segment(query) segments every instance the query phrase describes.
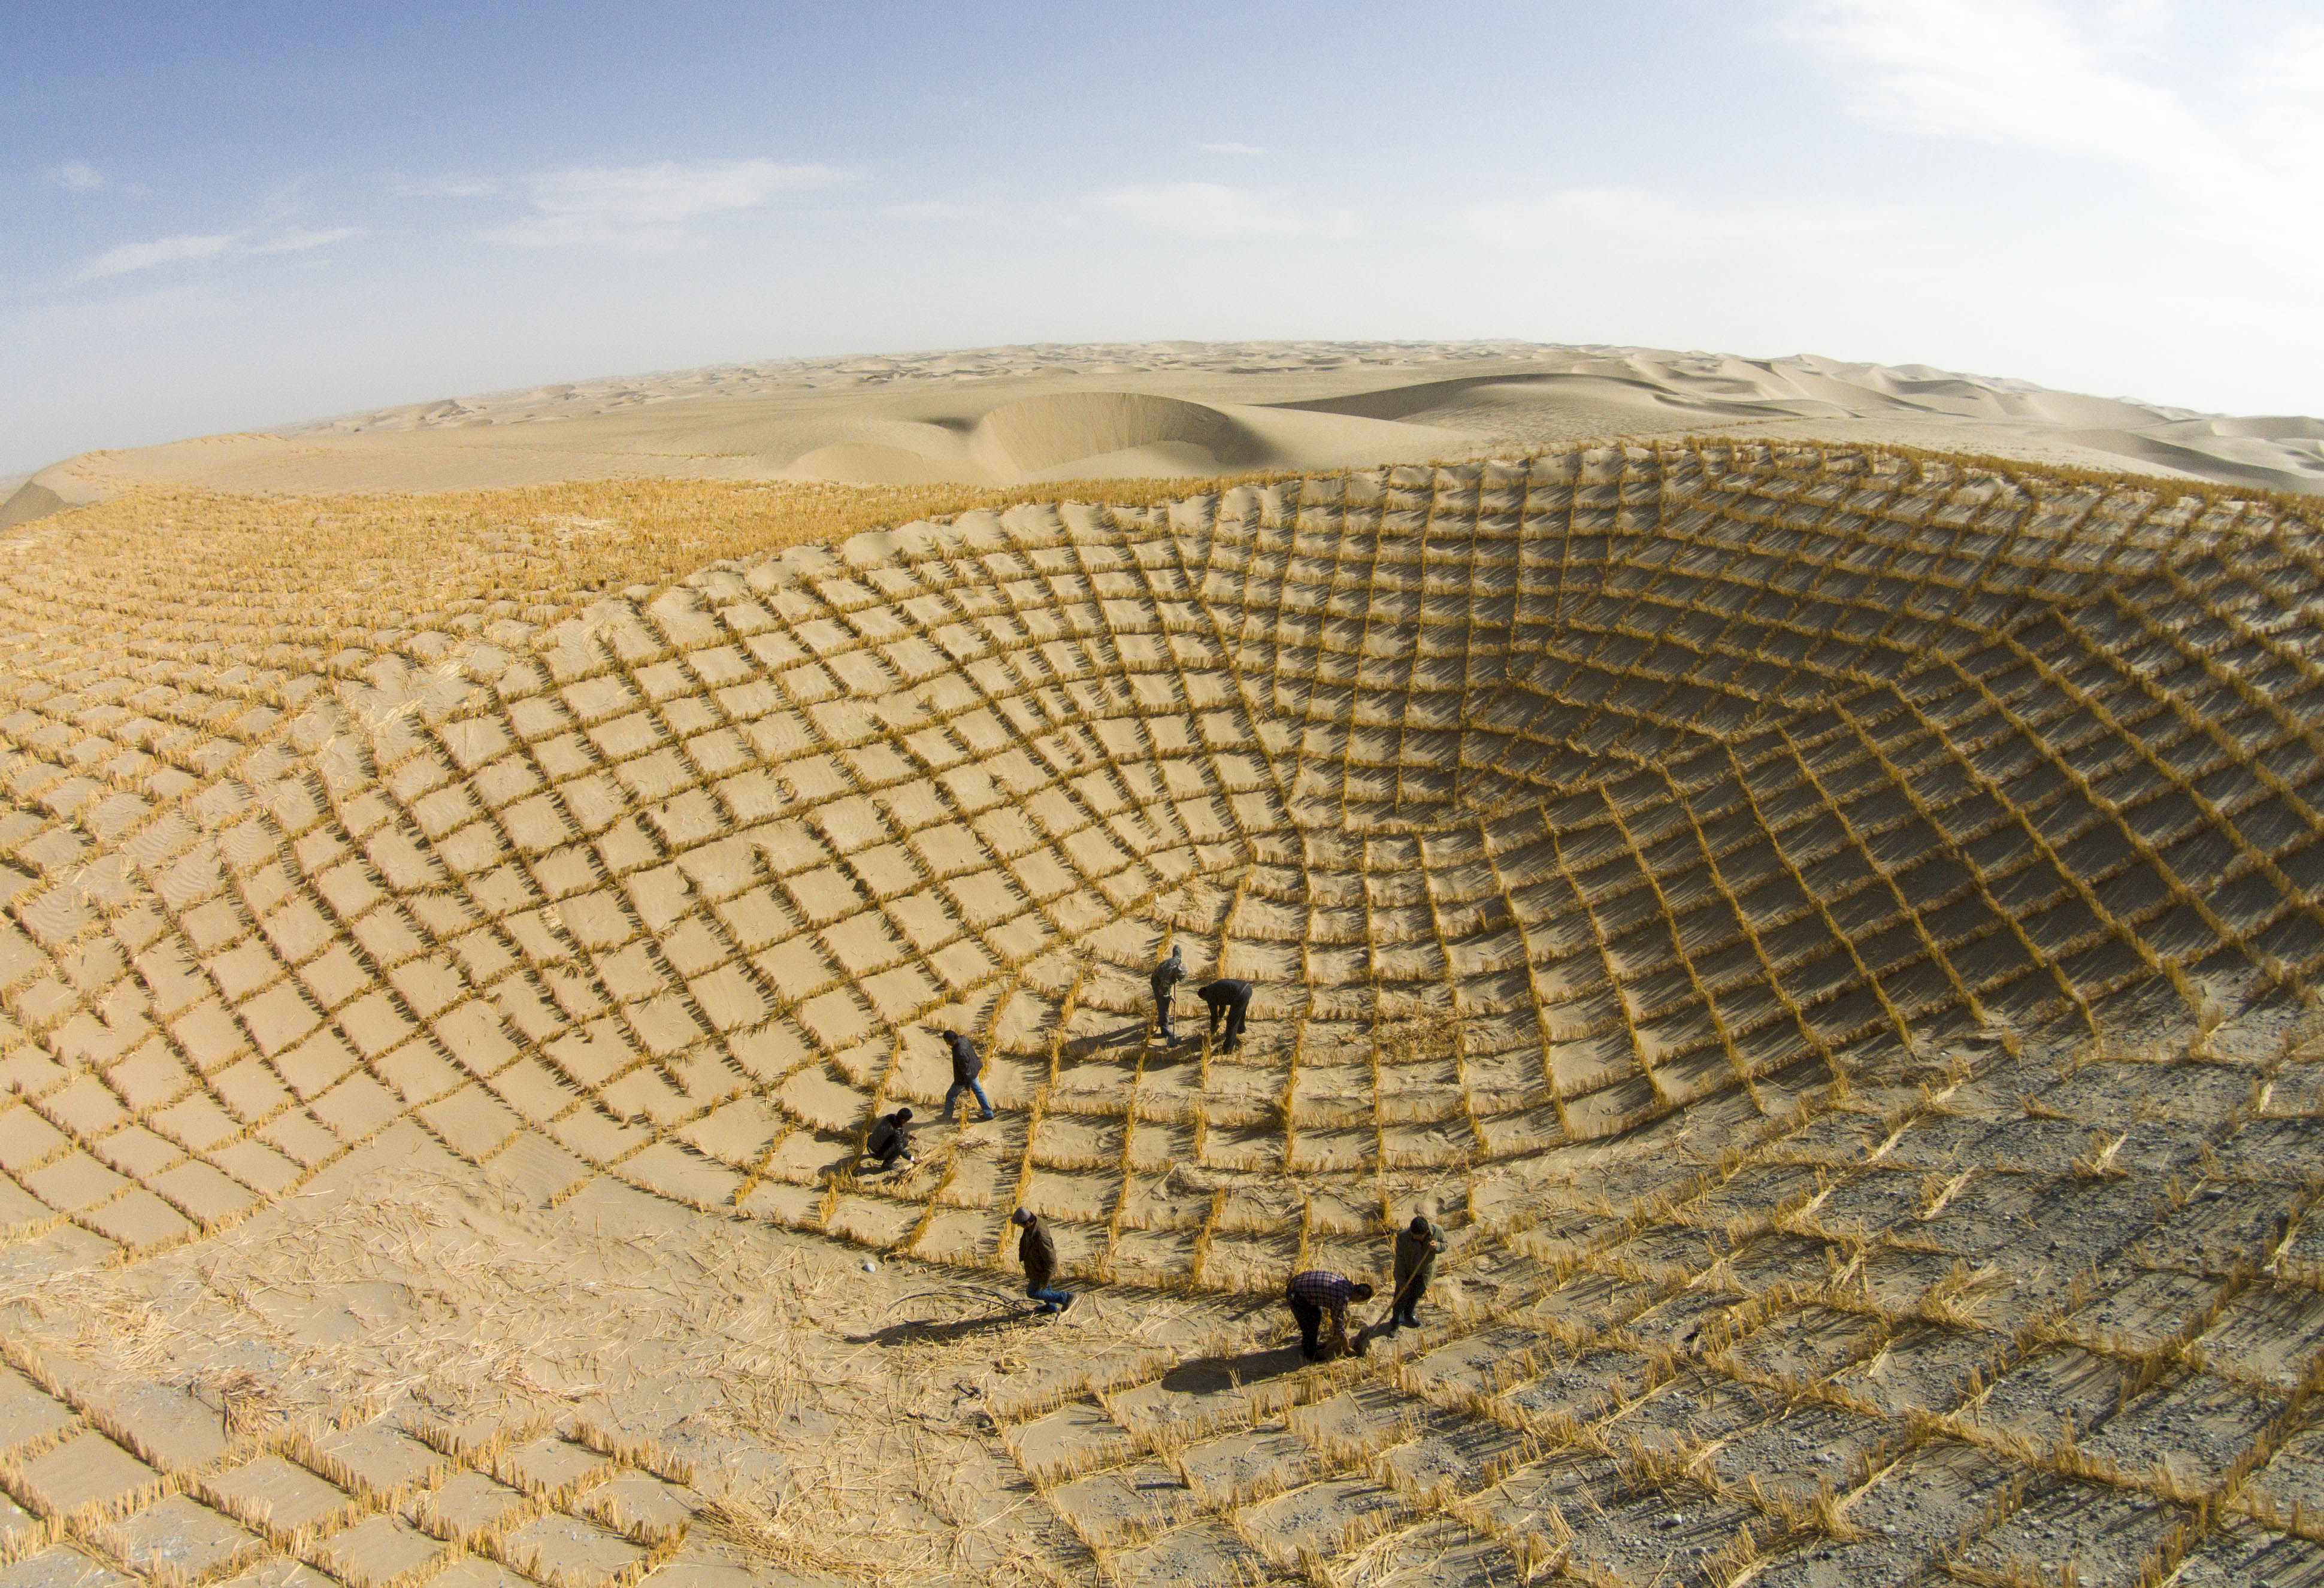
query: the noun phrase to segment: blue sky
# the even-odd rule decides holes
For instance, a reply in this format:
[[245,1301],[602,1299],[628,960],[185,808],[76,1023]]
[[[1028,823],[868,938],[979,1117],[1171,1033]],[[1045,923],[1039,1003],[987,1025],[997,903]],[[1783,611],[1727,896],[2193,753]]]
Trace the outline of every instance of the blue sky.
[[0,473],[73,453],[539,381],[773,356],[1085,339],[1504,336],[1926,363],[2209,409],[2324,413],[2324,22],[2307,5],[1848,0],[1630,4],[741,5],[14,5],[0,20]]

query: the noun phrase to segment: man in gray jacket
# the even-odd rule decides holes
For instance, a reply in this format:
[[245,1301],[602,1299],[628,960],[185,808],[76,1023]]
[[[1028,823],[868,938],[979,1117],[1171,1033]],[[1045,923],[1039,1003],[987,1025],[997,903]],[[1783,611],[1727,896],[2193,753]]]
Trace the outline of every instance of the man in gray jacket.
[[1170,1021],[1174,988],[1186,978],[1181,950],[1175,944],[1170,952],[1151,973],[1149,983],[1154,999],[1158,1033],[1165,1043],[1176,1043],[1178,1039]]

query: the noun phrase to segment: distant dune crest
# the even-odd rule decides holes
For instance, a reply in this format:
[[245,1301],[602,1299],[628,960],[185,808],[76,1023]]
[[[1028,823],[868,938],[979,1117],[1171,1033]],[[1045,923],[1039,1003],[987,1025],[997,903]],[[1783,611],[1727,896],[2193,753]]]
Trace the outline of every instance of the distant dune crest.
[[1010,485],[1071,478],[1195,478],[1256,469],[1314,470],[1503,455],[1582,440],[1720,434],[1831,443],[1905,445],[2298,492],[2324,491],[2324,422],[2309,417],[2236,417],[2047,390],[2022,381],[1801,355],[1775,359],[1632,348],[1499,343],[1304,342],[1049,345],[752,363],[572,382],[388,408],[272,430],[82,455],[40,472],[0,506],[0,524],[19,523],[144,483],[254,492],[467,489],[615,478],[794,479],[880,484]]

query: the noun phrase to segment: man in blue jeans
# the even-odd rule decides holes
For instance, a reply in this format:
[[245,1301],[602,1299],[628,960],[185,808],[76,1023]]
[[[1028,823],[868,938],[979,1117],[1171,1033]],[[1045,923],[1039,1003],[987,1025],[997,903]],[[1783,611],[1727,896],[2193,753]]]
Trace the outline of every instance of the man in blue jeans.
[[1027,1297],[1039,1304],[1038,1310],[1044,1316],[1061,1313],[1071,1307],[1074,1296],[1050,1285],[1056,1268],[1056,1251],[1052,1238],[1033,1212],[1020,1207],[1011,1214],[1011,1222],[1019,1228],[1019,1256],[1027,1280]]
[[972,1042],[963,1034],[948,1030],[939,1033],[950,1049],[954,1082],[946,1093],[944,1107],[945,1117],[948,1124],[954,1117],[955,1106],[964,1092],[972,1094],[982,1110],[982,1118],[989,1120],[995,1116],[995,1111],[978,1080],[983,1063]]

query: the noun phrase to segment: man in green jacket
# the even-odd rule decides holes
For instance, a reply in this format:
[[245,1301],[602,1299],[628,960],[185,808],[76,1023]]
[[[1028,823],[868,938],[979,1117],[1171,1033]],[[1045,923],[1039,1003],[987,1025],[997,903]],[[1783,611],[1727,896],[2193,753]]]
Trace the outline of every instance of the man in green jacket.
[[1436,1257],[1447,1247],[1444,1231],[1423,1214],[1416,1214],[1409,1225],[1399,1230],[1395,1237],[1393,1258],[1395,1286],[1388,1327],[1418,1326],[1416,1309],[1420,1299],[1434,1277]]

